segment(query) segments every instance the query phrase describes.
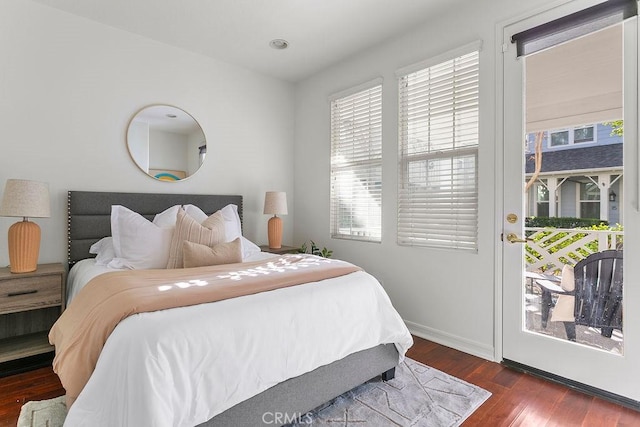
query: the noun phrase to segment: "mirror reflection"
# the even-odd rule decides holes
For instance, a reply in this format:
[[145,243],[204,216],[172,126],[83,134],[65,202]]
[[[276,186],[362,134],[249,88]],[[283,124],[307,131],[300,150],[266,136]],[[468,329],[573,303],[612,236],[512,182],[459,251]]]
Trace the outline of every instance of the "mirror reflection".
[[199,124],[190,114],[179,108],[167,105],[152,105],[144,108],[134,115],[127,130],[127,144],[130,155],[139,168],[148,175],[158,180],[165,181],[177,181],[187,178],[195,173],[202,165],[205,159],[207,148],[205,136]]

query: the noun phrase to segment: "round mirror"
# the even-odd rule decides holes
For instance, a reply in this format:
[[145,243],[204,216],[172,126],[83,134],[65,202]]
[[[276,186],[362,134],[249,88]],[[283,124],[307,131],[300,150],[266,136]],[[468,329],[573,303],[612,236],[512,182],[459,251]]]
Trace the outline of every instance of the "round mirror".
[[187,178],[195,173],[203,164],[206,154],[206,140],[202,129],[196,120],[182,109],[167,105],[152,105],[142,109],[134,115],[128,127],[127,134],[127,146],[130,154],[137,166],[144,172],[155,179],[163,181],[177,181]]

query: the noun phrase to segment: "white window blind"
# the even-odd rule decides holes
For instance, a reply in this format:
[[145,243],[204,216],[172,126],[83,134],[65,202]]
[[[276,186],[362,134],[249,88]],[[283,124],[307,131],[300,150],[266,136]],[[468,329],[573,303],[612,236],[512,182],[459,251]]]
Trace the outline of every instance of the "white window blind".
[[331,102],[331,217],[330,224],[332,237],[380,242],[381,238],[382,161],[382,138],[381,134],[382,120],[382,84],[377,85],[342,97],[334,97]]
[[402,245],[421,246],[477,251],[478,208],[477,179],[478,156],[479,68],[479,49],[476,44],[475,50],[399,76],[399,142],[398,243]]

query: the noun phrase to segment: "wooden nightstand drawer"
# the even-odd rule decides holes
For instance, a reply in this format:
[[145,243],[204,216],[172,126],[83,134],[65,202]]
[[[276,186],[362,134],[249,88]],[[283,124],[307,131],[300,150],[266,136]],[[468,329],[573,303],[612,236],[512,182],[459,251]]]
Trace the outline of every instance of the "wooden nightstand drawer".
[[46,276],[28,277],[21,278],[18,276],[9,280],[0,280],[0,314],[3,314],[61,305],[62,291],[62,275],[44,275]]
[[50,264],[39,264],[36,271],[16,274],[10,272],[10,268],[0,268],[0,363],[53,351],[53,347],[48,342],[48,332],[65,308],[66,284],[66,269],[60,262]]

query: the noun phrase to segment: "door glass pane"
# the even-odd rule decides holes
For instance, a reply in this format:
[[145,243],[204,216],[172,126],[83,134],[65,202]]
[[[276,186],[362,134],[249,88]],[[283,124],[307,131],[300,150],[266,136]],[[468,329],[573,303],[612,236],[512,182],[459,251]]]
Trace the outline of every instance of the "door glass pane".
[[[550,339],[583,344],[619,354],[623,354],[622,299],[622,250],[624,246],[624,227],[618,224],[623,216],[619,195],[623,193],[624,178],[622,156],[624,136],[622,124],[622,99],[619,99],[621,117],[612,117],[611,110],[600,115],[601,102],[593,102],[592,95],[605,87],[620,88],[617,97],[622,91],[622,29],[613,27],[525,57],[525,104],[527,131],[525,141],[543,141],[532,149],[532,142],[527,145],[524,182],[529,184],[523,200],[535,203],[535,218],[528,218],[525,234],[528,240],[523,246],[525,270],[523,281],[523,330]],[[621,72],[606,76],[606,83],[596,83],[591,68],[602,52],[617,52],[620,63],[616,66],[609,62],[606,68],[615,68]],[[584,100],[576,99],[573,106],[563,98],[555,105],[549,101],[551,93],[567,93],[584,94]],[[616,30],[620,36],[610,37]],[[600,154],[593,155],[595,146]],[[612,91],[606,96],[616,96]]]

